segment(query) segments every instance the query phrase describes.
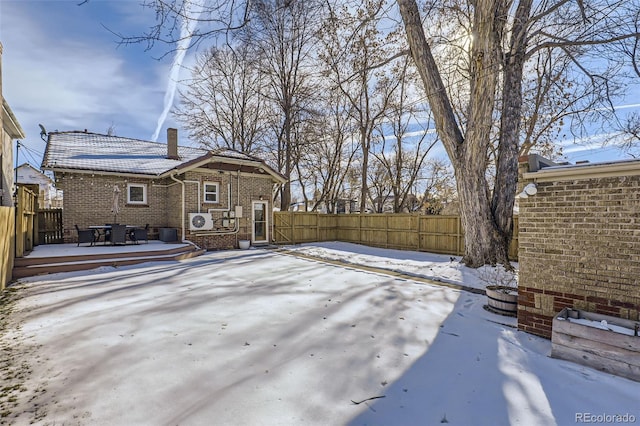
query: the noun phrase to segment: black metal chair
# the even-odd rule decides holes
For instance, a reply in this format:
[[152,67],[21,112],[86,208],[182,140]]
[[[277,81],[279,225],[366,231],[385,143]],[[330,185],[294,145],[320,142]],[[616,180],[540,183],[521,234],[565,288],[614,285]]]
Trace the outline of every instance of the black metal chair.
[[111,227],[110,240],[112,245],[119,244],[126,244],[126,236],[127,230],[126,225],[112,224]]
[[92,247],[95,242],[95,235],[94,230],[90,229],[80,229],[76,223],[75,227],[77,231],[78,235],[78,242],[77,246],[78,246],[82,243],[89,243]]
[[140,240],[145,240],[145,243],[148,243],[148,234],[149,224],[146,224],[144,228],[135,228],[130,231],[129,236],[132,242],[136,243],[134,244],[139,244]]

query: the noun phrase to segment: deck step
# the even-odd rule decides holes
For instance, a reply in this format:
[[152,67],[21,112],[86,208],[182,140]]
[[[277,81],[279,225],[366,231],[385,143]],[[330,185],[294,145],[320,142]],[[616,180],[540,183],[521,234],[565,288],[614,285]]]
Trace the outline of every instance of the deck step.
[[180,260],[198,256],[206,251],[191,245],[183,245],[175,247],[169,246],[165,249],[160,250],[156,249],[145,251],[124,251],[120,253],[97,253],[93,254],[43,257],[27,257],[15,259],[13,271],[13,280],[38,275],[63,272],[70,272],[94,269],[103,266],[111,266],[115,267],[142,263],[146,262]]

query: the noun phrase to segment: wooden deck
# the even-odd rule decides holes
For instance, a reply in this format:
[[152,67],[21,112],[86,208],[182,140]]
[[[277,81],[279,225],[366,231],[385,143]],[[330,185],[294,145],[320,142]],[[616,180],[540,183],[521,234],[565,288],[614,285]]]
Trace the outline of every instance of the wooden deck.
[[13,271],[13,279],[15,279],[44,274],[88,270],[104,266],[120,266],[136,264],[145,262],[179,260],[198,256],[206,251],[189,244],[172,244],[149,240],[149,244],[118,246],[82,246],[78,247],[74,244],[55,244],[35,247],[33,252],[24,257],[15,259]]

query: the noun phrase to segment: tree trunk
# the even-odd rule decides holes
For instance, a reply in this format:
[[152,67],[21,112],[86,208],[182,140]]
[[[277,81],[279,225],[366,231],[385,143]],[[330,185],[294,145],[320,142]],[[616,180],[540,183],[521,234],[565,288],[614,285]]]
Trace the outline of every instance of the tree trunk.
[[284,119],[283,128],[285,163],[284,172],[287,179],[282,188],[281,207],[281,211],[288,211],[291,204],[291,187],[290,180],[292,168],[292,140],[291,136],[292,130],[292,121],[291,119],[292,109],[288,90],[283,90],[283,97],[285,98],[285,102],[283,106]]
[[367,130],[361,126],[360,132],[361,132],[362,160],[361,169],[362,179],[360,199],[360,214],[365,213],[366,209],[366,201],[368,197],[369,193],[368,183],[367,178],[368,167],[369,151],[369,144],[367,141]]
[[498,5],[495,0],[478,0],[474,12],[474,22],[470,88],[471,92],[466,133],[464,138],[457,122],[439,72],[423,30],[416,0],[397,0],[404,23],[411,53],[423,82],[434,117],[436,128],[454,168],[460,204],[462,226],[465,234],[465,251],[463,262],[472,268],[488,263],[508,263],[508,247],[498,228],[493,216],[488,184],[485,177],[487,151],[489,146],[499,67],[499,36],[502,32],[503,23],[497,20]]
[[519,141],[522,105],[522,84],[526,50],[526,38],[527,25],[532,6],[532,0],[522,0],[517,8],[509,51],[506,60],[504,73],[500,138],[496,163],[496,179],[492,202],[493,212],[499,232],[505,246],[509,248],[513,233],[513,209],[518,177],[518,163]]
[[473,169],[465,168],[463,173],[456,173],[457,190],[461,208],[460,209],[461,222],[464,233],[465,249],[463,261],[467,266],[478,267],[488,263],[493,264],[500,263],[508,265],[508,250],[493,218],[489,201],[489,189],[485,177],[484,167],[476,167]]
[[463,137],[456,121],[455,115],[439,72],[423,30],[419,11],[415,0],[397,0],[404,23],[411,54],[424,85],[425,92],[434,118],[436,129],[451,160],[458,157],[458,148],[463,142]]

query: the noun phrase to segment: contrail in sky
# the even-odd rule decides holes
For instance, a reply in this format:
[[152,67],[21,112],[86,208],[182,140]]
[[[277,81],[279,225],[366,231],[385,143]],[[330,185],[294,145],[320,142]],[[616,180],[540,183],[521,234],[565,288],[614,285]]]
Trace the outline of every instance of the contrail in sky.
[[197,10],[193,11],[194,4],[189,1],[185,1],[185,18],[183,18],[181,24],[180,39],[177,44],[175,56],[171,68],[164,99],[164,108],[158,120],[156,129],[152,137],[152,141],[157,141],[160,132],[168,114],[172,108],[181,67],[188,48],[190,44],[192,36],[197,25],[197,20],[202,10],[201,5],[195,4]]

